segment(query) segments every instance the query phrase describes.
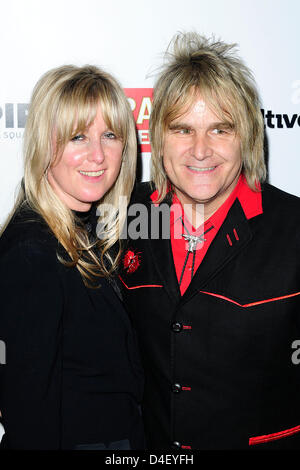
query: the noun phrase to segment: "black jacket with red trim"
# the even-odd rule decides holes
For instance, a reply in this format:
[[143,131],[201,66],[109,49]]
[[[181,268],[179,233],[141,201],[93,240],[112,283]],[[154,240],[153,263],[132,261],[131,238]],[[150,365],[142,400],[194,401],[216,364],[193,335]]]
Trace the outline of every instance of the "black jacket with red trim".
[[[186,292],[181,297],[173,261],[170,239],[129,239],[122,261],[120,276],[124,300],[138,333],[146,379],[144,399],[144,416],[148,448],[219,449],[300,448],[300,229],[300,199],[267,184],[262,186],[263,213],[247,221],[239,200],[235,201]],[[132,203],[144,203],[148,210],[148,233],[151,233],[151,211],[160,210],[149,200],[153,190],[148,183],[143,183],[137,187]],[[128,216],[129,233],[134,217]]]

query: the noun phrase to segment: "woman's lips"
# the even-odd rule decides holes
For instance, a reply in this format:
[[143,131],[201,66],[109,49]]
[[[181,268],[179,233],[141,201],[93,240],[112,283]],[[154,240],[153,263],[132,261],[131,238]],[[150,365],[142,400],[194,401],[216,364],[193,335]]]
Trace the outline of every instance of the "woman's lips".
[[104,172],[104,170],[92,171],[87,171],[79,170],[79,173],[86,176],[96,177],[101,176]]
[[87,181],[92,182],[97,182],[101,180],[105,171],[106,170],[90,171],[79,170],[80,175]]

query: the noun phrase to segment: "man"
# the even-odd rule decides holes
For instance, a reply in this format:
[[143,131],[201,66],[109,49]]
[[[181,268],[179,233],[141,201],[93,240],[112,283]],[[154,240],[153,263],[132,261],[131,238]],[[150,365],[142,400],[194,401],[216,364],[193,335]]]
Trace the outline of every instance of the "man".
[[[300,275],[299,264],[300,242],[300,200],[264,182],[266,174],[263,152],[264,127],[258,95],[250,71],[234,53],[233,46],[203,38],[195,33],[179,34],[173,41],[173,50],[155,85],[151,120],[153,185],[143,183],[138,186],[132,202],[144,205],[130,207],[128,218],[129,241],[123,256],[120,276],[124,299],[138,334],[145,374],[144,417],[149,449],[217,449],[300,448],[300,365],[294,359],[295,348],[300,342]],[[165,206],[168,210],[169,238],[162,223],[157,231],[157,213],[166,219]],[[134,222],[138,207],[146,207],[147,218]],[[133,233],[134,226],[141,236]]]

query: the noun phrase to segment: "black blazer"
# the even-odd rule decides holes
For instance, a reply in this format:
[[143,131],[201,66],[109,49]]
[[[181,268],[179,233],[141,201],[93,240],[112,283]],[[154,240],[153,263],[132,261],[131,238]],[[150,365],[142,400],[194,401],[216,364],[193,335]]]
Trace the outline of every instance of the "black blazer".
[[20,212],[9,225],[0,240],[0,291],[1,301],[0,324],[0,339],[6,343],[6,365],[0,366],[0,407],[6,432],[2,445],[16,449],[69,449],[92,444],[104,449],[143,449],[143,431],[139,404],[141,400],[143,378],[136,346],[136,341],[127,315],[110,284],[101,277],[99,289],[86,288],[77,269],[65,267],[57,259],[57,250],[66,255],[64,251],[41,218],[28,208]]
[[[247,220],[239,201],[235,201],[186,292],[181,296],[175,271],[169,239],[145,239],[129,240],[128,249],[123,258],[120,276],[124,299],[138,333],[146,380],[144,412],[148,448],[237,449],[280,448],[300,448],[300,366],[292,360],[296,340],[300,340],[300,200],[265,183],[262,187],[263,214]],[[150,195],[152,191],[147,183],[138,187],[133,203],[145,203],[150,215]],[[151,230],[151,221],[149,216],[149,233]],[[227,241],[229,233],[232,245]],[[235,228],[238,238],[232,233]]]

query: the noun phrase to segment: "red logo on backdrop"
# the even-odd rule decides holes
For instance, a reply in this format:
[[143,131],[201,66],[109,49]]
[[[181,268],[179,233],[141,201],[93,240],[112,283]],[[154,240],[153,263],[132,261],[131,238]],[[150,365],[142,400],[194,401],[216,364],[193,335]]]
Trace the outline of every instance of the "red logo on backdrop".
[[138,133],[138,138],[141,152],[151,152],[151,147],[149,137],[149,119],[151,111],[152,105],[153,88],[125,88],[124,90],[126,95],[128,98],[135,120]]
[[137,270],[140,265],[140,254],[131,249],[129,249],[125,254],[123,260],[123,266],[129,275],[130,274]]

